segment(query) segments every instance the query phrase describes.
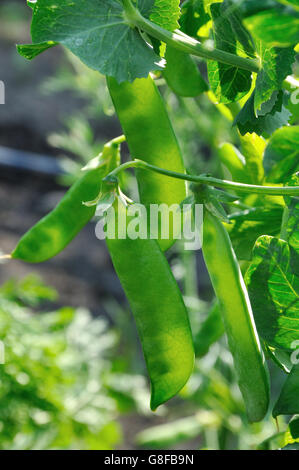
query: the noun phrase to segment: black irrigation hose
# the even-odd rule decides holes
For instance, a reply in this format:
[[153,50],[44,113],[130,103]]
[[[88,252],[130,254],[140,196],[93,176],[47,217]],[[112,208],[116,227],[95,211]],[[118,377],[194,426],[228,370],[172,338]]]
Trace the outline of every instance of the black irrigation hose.
[[56,177],[66,173],[59,161],[53,157],[48,156],[40,154],[29,152],[21,151],[0,146],[0,167],[2,166],[8,168],[14,169],[18,171],[23,171],[42,174],[47,176],[51,176]]

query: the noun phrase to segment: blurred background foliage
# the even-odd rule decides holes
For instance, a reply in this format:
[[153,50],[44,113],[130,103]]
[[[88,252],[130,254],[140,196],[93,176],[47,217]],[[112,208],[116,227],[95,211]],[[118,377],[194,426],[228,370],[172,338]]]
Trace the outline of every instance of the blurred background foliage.
[[[5,345],[5,364],[0,366],[0,449],[123,449],[128,448],[175,449],[253,449],[276,432],[276,426],[270,416],[262,423],[251,425],[247,423],[240,393],[236,383],[231,356],[227,349],[221,322],[200,254],[185,252],[178,243],[170,252],[169,258],[174,274],[182,289],[190,315],[197,354],[194,374],[179,396],[153,414],[149,409],[149,390],[139,344],[127,304],[112,295],[104,300],[104,315],[100,316],[87,308],[60,306],[57,292],[34,274],[7,280],[0,289],[0,339]],[[64,168],[65,174],[56,178],[59,184],[67,186],[75,180],[84,164],[100,152],[106,137],[114,137],[120,131],[106,87],[104,77],[88,69],[73,56],[60,50],[55,60],[55,73],[41,79],[37,91],[40,95],[39,101],[50,99],[54,109],[61,93],[69,93],[81,103],[71,114],[59,116],[61,130],[48,128],[46,148],[51,149]],[[189,170],[194,173],[209,173],[225,176],[216,154],[218,145],[226,141],[236,144],[237,140],[236,131],[232,128],[230,111],[226,108],[213,105],[205,94],[195,99],[178,98],[167,89],[162,79],[158,77],[159,88],[163,94]],[[23,1],[8,0],[0,5],[0,35],[1,47],[9,44],[15,65],[15,73],[22,77],[22,61],[11,47],[12,42],[27,40],[30,14]],[[135,195],[133,176],[127,173],[125,182],[128,193]],[[271,370],[278,390],[283,378],[281,372]],[[0,269],[4,273],[7,265],[1,264]],[[284,429],[285,425],[282,419],[279,426]],[[126,148],[123,153],[124,161],[127,157]],[[22,88],[22,79],[18,86]]]

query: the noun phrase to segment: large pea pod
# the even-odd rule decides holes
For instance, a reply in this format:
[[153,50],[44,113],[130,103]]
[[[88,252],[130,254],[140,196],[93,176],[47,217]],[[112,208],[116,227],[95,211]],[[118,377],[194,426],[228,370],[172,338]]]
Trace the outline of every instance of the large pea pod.
[[87,171],[75,182],[55,208],[32,227],[20,240],[11,255],[12,258],[31,263],[39,263],[47,260],[55,256],[63,250],[92,218],[95,214],[96,206],[87,207],[83,202],[90,201],[97,197],[101,189],[102,183],[102,179],[119,161],[119,147],[113,143],[109,143],[104,146],[102,157],[102,165],[98,168]]
[[241,392],[243,396],[249,421],[254,422],[262,420],[267,412],[269,404],[269,382],[268,373],[255,325],[250,302],[245,284],[228,234],[220,220],[206,210],[204,219],[203,238],[203,252],[205,261],[221,310],[228,339],[229,346],[232,354]]
[[208,90],[209,88],[206,82],[203,78],[196,64],[191,56],[174,48],[167,46],[165,57],[166,61],[166,67],[163,72],[163,75],[168,85],[176,95],[184,97],[195,97]]
[[[151,409],[155,410],[160,405],[176,395],[186,383],[192,373],[194,361],[194,353],[192,337],[186,308],[180,291],[171,271],[167,261],[156,240],[148,238],[144,239],[131,239],[127,236],[123,238],[117,236],[113,238],[107,238],[107,243],[114,267],[122,285],[128,300],[136,322],[151,383]],[[127,215],[126,209],[122,204],[115,203],[114,207],[120,221]],[[128,216],[127,221],[127,227],[130,220]]]
[[[183,161],[178,143],[166,110],[165,104],[160,93],[151,77],[144,79],[136,79],[133,83],[125,82],[120,84],[113,78],[109,77],[107,80],[109,91],[126,138],[132,158],[138,158],[162,168],[179,172],[185,172]],[[136,174],[141,202],[145,205],[164,203],[168,205],[179,204],[186,196],[186,183],[151,172],[138,170]],[[168,239],[159,239],[159,244],[164,251],[173,244],[174,233],[181,228],[175,226]]]

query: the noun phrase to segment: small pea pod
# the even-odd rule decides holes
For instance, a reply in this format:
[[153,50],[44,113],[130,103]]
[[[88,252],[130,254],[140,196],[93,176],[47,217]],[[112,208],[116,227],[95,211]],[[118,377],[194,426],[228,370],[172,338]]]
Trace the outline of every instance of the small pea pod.
[[183,97],[195,97],[208,90],[209,88],[206,82],[201,75],[196,64],[191,56],[174,48],[167,46],[165,57],[166,61],[166,67],[163,72],[163,75],[168,85],[172,90],[176,94]]
[[31,263],[39,263],[47,260],[55,256],[63,250],[89,221],[95,215],[96,205],[89,207],[85,206],[82,202],[94,200],[98,195],[101,189],[102,179],[108,172],[114,168],[115,164],[114,160],[118,159],[118,146],[110,143],[104,147],[102,155],[102,164],[97,168],[88,171],[82,175],[67,192],[63,198],[53,210],[36,224],[22,237],[14,250],[11,254],[12,258],[21,260]]
[[[137,79],[132,83],[126,82],[119,84],[114,78],[108,77],[107,81],[109,90],[119,119],[125,135],[132,157],[137,158],[166,169],[181,172],[185,172],[183,161],[178,143],[168,116],[164,102],[152,78]],[[156,204],[179,204],[186,198],[186,182],[178,181],[150,172],[138,170],[136,174],[141,202],[145,205]],[[164,251],[173,244],[173,232],[167,240],[158,240],[161,247]],[[174,233],[179,228],[175,226]]]
[[[156,240],[150,239],[139,239],[121,238],[115,237],[106,239],[113,264],[127,297],[136,322],[151,383],[151,409],[155,410],[160,405],[176,395],[182,388],[188,380],[193,369],[194,357],[193,342],[187,313],[181,293],[170,269],[167,261]],[[118,220],[123,220],[127,213],[125,208],[122,204],[114,203],[114,208],[118,215]],[[130,218],[126,217],[127,227],[130,222]]]
[[220,220],[206,210],[204,219],[203,238],[203,252],[205,261],[222,313],[230,349],[232,353],[241,392],[243,396],[249,421],[254,422],[262,420],[267,412],[269,404],[269,380],[264,358],[257,333],[250,302],[245,285],[229,236]]

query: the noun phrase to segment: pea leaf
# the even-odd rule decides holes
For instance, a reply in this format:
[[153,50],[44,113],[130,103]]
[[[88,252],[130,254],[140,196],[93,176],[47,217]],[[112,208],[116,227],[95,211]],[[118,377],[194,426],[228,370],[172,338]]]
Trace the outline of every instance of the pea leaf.
[[295,172],[299,170],[299,126],[293,126],[291,127],[284,127],[276,131],[271,137],[266,148],[264,155],[263,164],[268,181],[275,182],[283,182]]
[[298,11],[299,11],[299,0],[275,0],[278,2],[284,5],[293,7],[295,9]]
[[[286,238],[289,244],[295,251],[299,256],[299,198],[295,197],[286,197],[285,201],[288,206],[288,218],[286,226]],[[289,186],[295,186],[299,185],[299,173],[296,173],[287,184]]]
[[180,22],[181,30],[190,36],[197,37],[197,34],[201,27],[210,21],[210,16],[205,10],[203,0],[187,0],[182,4],[181,8],[181,12]]
[[243,18],[247,17],[252,16],[261,11],[263,11],[275,8],[276,4],[276,0],[244,0],[240,2],[240,9],[242,13]]
[[58,43],[51,41],[50,41],[38,44],[24,45],[17,45],[17,49],[20,55],[24,57],[29,60],[31,60],[43,52],[57,45]]
[[265,136],[271,135],[275,130],[286,125],[289,120],[291,115],[290,111],[285,108],[284,101],[286,101],[286,96],[281,90],[277,95],[274,106],[271,111],[264,115],[256,116],[254,108],[255,92],[254,91],[242,109],[236,117],[234,121],[234,125],[237,125],[239,130],[242,135],[245,135],[247,132]]
[[253,260],[246,275],[246,280],[257,327],[260,334],[271,345],[282,349],[291,350],[292,344],[299,336],[299,255],[295,252],[291,250],[287,242],[276,238],[264,235],[259,238],[256,243],[253,252]]
[[285,373],[289,374],[293,366],[289,353],[283,350],[277,348],[273,348],[265,343],[265,346],[266,350],[273,362],[281,368]]
[[258,48],[258,52],[261,60],[262,68],[257,77],[254,99],[254,106],[255,116],[264,115],[271,111],[279,90],[282,88],[283,81],[287,76],[292,74],[292,65],[295,59],[295,52],[293,48],[281,48],[269,47],[259,40]]
[[289,206],[289,216],[287,226],[288,241],[289,243],[299,255],[299,198],[292,198],[291,202]]
[[240,137],[242,153],[245,159],[246,164],[246,168],[250,176],[251,182],[253,184],[261,184],[264,178],[263,155],[265,149],[266,143],[264,139],[256,134],[252,133]]
[[[34,50],[35,54],[32,54],[32,45],[24,45],[19,47],[20,53],[29,59],[37,55],[38,49],[42,53],[46,48],[45,43],[51,41],[62,44],[77,56],[89,67],[106,75],[115,77],[118,82],[132,81],[136,78],[146,77],[150,71],[160,69],[158,62],[160,58],[147,44],[136,30],[131,28],[125,21],[121,2],[117,0],[97,0],[92,2],[84,0],[45,0],[38,2],[33,10],[33,16],[31,32],[34,45],[38,45]],[[155,0],[139,0],[138,6],[142,14],[148,16]]]
[[150,16],[150,20],[162,27],[168,30],[173,31],[179,27],[178,21],[180,16],[180,7],[179,9],[180,0],[155,0],[154,6],[151,12]]
[[285,47],[294,46],[298,41],[299,18],[296,13],[290,15],[289,10],[279,9],[272,9],[270,10],[264,11],[246,19],[245,24],[253,36],[255,38],[262,41],[269,46],[280,47]]
[[299,450],[299,443],[292,443],[294,444],[289,444],[282,448],[281,450]]
[[[228,0],[223,3],[215,3],[210,5],[210,9],[213,22],[213,30],[215,47],[230,53],[245,56],[248,54],[252,55],[254,51],[250,36],[242,24],[241,18],[236,9],[236,6],[232,5]],[[208,74],[211,87],[219,103],[228,103],[238,101],[249,92],[251,85],[251,72],[214,61],[208,61]]]
[[266,233],[273,236],[277,235],[280,231],[283,209],[279,207],[268,208],[262,207],[251,211],[246,210],[229,216],[231,224],[226,227],[229,233],[231,240],[238,259],[245,260],[251,260],[252,256],[252,250],[257,239],[257,238]]
[[295,415],[289,423],[289,427],[290,433],[293,439],[298,439],[299,437],[299,416],[297,415],[296,417]]
[[244,183],[250,183],[251,181],[250,175],[245,171],[245,164],[246,164],[244,156],[241,153],[238,148],[231,144],[226,142],[220,146],[218,150],[218,154],[222,164],[226,167],[230,174],[231,180]]
[[280,415],[290,415],[294,414],[299,413],[299,392],[298,394],[299,386],[299,365],[294,365],[284,384],[279,397],[277,401],[274,406],[272,414],[274,418]]

